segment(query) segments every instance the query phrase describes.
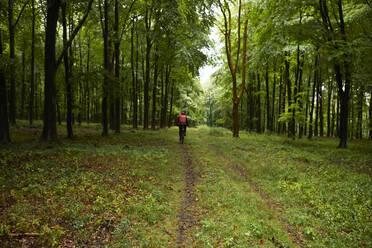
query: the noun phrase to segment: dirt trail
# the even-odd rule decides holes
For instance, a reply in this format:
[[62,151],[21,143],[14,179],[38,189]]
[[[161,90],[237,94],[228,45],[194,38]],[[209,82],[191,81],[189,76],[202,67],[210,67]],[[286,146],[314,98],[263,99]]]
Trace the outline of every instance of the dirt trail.
[[[216,146],[209,144],[208,146],[218,155],[222,157],[225,163],[229,165],[235,173],[241,176],[250,186],[255,193],[257,193],[268,208],[277,214],[277,220],[282,223],[282,227],[286,230],[291,239],[293,243],[299,247],[304,247],[304,241],[300,232],[294,227],[289,224],[289,222],[280,214],[284,211],[284,207],[270,199],[258,186],[258,185],[253,182],[247,174],[246,172],[240,165],[232,163]],[[279,245],[273,236],[273,238],[269,240],[275,244],[273,245]]]
[[192,239],[190,231],[194,226],[198,224],[197,209],[196,211],[195,202],[196,197],[195,192],[195,182],[197,177],[194,171],[195,165],[193,165],[189,150],[186,145],[182,145],[182,149],[184,162],[185,176],[185,182],[184,197],[180,211],[179,215],[178,234],[177,243],[177,247],[188,247],[192,246]]

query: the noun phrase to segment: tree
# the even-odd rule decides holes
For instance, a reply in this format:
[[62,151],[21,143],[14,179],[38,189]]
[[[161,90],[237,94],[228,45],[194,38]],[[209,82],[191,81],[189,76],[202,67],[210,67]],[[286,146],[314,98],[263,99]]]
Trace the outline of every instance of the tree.
[[57,140],[56,113],[56,85],[55,80],[57,69],[72,43],[73,40],[85,21],[92,6],[93,0],[90,0],[84,15],[77,26],[72,33],[69,39],[64,46],[62,51],[57,60],[55,52],[58,15],[61,4],[60,0],[47,0],[46,32],[45,35],[45,51],[44,68],[45,72],[44,87],[44,104],[43,127],[41,138],[42,141],[53,141]]
[[[7,114],[8,109],[7,105],[8,105],[6,81],[5,78],[4,67],[0,65],[0,142],[3,143],[7,143],[11,141],[10,138],[9,131],[8,112]],[[4,57],[3,56],[2,32],[0,28],[0,58]]]
[[224,18],[224,25],[225,47],[227,59],[228,64],[232,78],[233,90],[233,137],[239,137],[239,120],[238,111],[239,103],[244,92],[245,84],[246,57],[247,35],[248,18],[246,18],[244,22],[243,45],[242,57],[241,74],[241,84],[240,89],[238,94],[237,89],[237,77],[236,73],[238,69],[239,63],[240,49],[240,45],[241,13],[241,0],[239,0],[238,13],[238,17],[237,21],[238,25],[237,32],[237,48],[235,64],[233,61],[232,52],[232,43],[231,39],[232,25],[232,19],[231,12],[229,4],[225,0],[222,4],[219,0],[219,6]]

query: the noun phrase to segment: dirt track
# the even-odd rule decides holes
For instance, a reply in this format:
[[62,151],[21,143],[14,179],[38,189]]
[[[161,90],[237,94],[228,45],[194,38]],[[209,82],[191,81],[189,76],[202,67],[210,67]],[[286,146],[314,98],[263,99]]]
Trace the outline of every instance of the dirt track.
[[195,165],[193,165],[191,157],[188,149],[186,145],[182,145],[182,149],[184,162],[185,176],[184,180],[185,180],[184,198],[182,204],[179,215],[178,234],[177,243],[177,247],[188,247],[192,246],[193,241],[190,232],[193,227],[198,224],[197,212],[195,208],[195,200],[196,198],[195,193],[195,189],[196,175],[194,171]]

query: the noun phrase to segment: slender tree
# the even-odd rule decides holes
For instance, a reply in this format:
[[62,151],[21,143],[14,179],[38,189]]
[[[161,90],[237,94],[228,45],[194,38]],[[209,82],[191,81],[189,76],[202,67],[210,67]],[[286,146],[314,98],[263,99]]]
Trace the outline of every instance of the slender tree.
[[[238,11],[238,16],[237,23],[238,21],[237,36],[237,48],[235,64],[233,61],[232,48],[232,39],[231,35],[232,29],[232,19],[231,12],[229,4],[225,0],[223,4],[219,0],[219,6],[224,18],[224,27],[225,47],[227,59],[228,64],[232,78],[233,90],[233,137],[239,137],[239,113],[238,109],[240,101],[244,92],[245,84],[246,56],[246,50],[248,34],[247,31],[248,24],[248,20],[245,16],[244,27],[243,46],[241,68],[241,80],[242,80],[239,92],[237,92],[237,77],[236,73],[238,69],[241,44],[240,34],[241,28],[241,13],[242,5],[241,0],[239,0]],[[247,13],[243,14],[246,15]]]
[[[11,141],[10,138],[9,132],[8,111],[8,107],[7,90],[5,77],[4,68],[0,66],[0,142],[3,143],[7,143]],[[1,27],[0,29],[0,58],[3,54],[2,33]]]

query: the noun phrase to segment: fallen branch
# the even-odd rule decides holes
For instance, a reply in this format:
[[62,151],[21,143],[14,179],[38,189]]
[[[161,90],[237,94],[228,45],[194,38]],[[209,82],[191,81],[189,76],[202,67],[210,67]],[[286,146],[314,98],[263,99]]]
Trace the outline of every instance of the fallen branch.
[[2,236],[6,236],[14,238],[26,236],[29,237],[34,237],[42,235],[39,233],[35,233],[29,232],[31,233],[26,232],[24,233],[11,233],[2,235]]

